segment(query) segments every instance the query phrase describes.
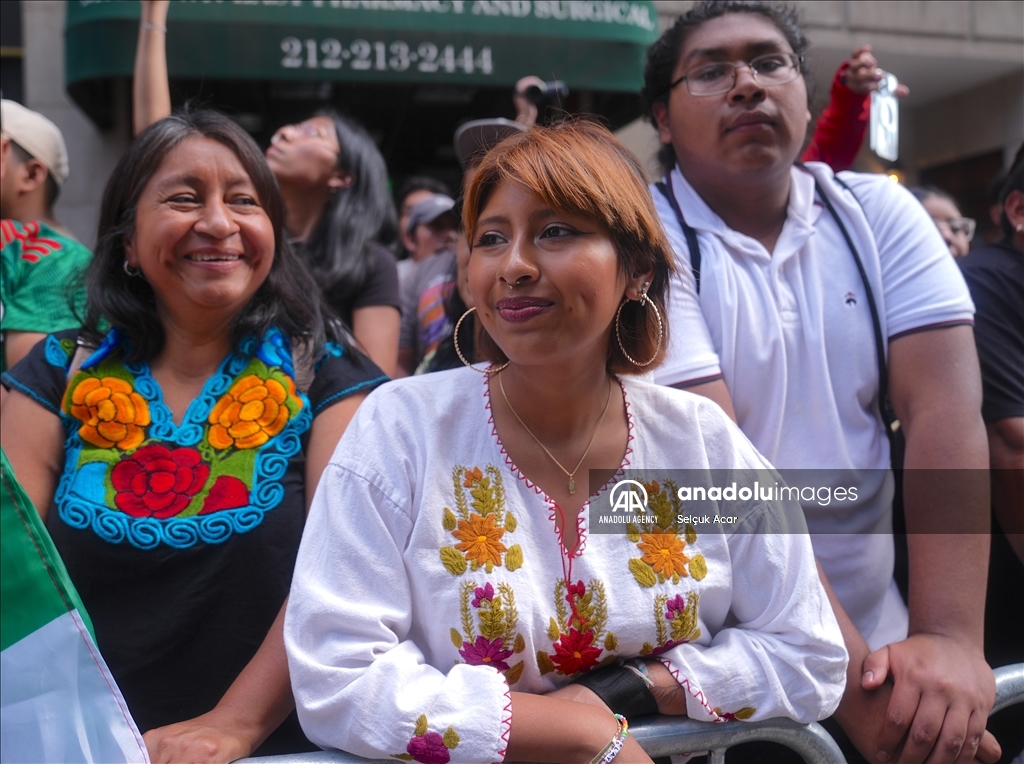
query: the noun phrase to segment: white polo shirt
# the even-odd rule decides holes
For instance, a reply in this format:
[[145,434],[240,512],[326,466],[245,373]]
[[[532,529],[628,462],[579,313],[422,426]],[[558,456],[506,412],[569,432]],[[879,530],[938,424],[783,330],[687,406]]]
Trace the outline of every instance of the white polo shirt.
[[809,163],[806,171],[794,167],[787,219],[772,254],[755,240],[731,229],[712,211],[675,168],[671,174],[672,188],[687,223],[696,230],[701,252],[701,292],[696,296],[685,238],[669,203],[656,188],[652,196],[679,261],[680,271],[673,279],[669,302],[670,344],[666,361],[654,374],[660,384],[694,383],[722,375],[731,394],[740,427],[762,454],[779,469],[858,470],[859,502],[823,507],[811,502],[804,507],[815,550],[839,598],[872,649],[907,636],[907,614],[892,581],[891,503],[893,491],[888,441],[878,411],[878,375],[873,326],[863,284],[853,256],[836,222],[814,193],[816,178],[848,231],[864,265],[878,308],[883,337],[890,339],[935,326],[972,323],[974,308],[962,277],[928,214],[906,190],[881,175],[841,174],[852,193],[841,186],[825,164]]

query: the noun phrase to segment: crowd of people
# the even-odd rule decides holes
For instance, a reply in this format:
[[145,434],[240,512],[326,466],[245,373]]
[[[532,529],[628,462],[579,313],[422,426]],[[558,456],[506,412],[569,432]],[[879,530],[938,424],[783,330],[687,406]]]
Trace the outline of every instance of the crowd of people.
[[[52,209],[70,167],[60,130],[39,114],[2,102],[2,447],[45,524],[95,627],[96,641],[155,762],[216,761],[325,748],[416,762],[650,762],[628,724],[654,712],[705,721],[824,720],[851,761],[995,762],[1024,748],[1019,730],[997,738],[986,727],[996,689],[990,665],[1023,661],[1020,633],[985,635],[990,538],[1006,546],[1004,576],[1024,573],[1024,149],[997,192],[1003,240],[970,250],[974,224],[940,188],[905,189],[884,176],[852,173],[881,71],[865,45],[836,71],[828,105],[809,135],[807,40],[791,7],[761,0],[701,0],[648,50],[642,95],[660,140],[664,179],[652,185],[643,164],[602,125],[573,116],[540,126],[532,76],[516,85],[517,120],[476,119],[452,136],[464,179],[458,192],[429,177],[408,177],[391,197],[386,163],[364,127],[330,110],[278,129],[264,152],[236,122],[213,110],[172,110],[166,67],[167,1],[143,1],[133,95],[135,138],[106,185],[93,253],[63,230]],[[734,523],[700,525],[684,517],[671,475],[677,469],[840,473],[857,498],[842,506],[754,496],[716,507]],[[651,518],[601,534],[590,512],[631,470],[642,470]],[[779,752],[740,747],[734,760],[767,761]]]

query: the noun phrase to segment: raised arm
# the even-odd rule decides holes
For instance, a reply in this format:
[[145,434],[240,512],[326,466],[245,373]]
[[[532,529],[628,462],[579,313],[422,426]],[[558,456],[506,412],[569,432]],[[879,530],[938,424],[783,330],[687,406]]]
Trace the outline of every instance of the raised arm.
[[133,78],[133,135],[138,135],[150,125],[171,114],[171,105],[166,53],[167,18],[170,0],[141,0],[141,15]]

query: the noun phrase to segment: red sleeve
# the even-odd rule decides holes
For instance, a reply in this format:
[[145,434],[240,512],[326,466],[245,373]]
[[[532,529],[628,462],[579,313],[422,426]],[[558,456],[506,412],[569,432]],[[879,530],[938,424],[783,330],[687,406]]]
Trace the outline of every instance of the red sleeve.
[[848,62],[844,62],[836,72],[833,82],[829,102],[818,119],[809,146],[801,157],[802,161],[818,161],[826,163],[836,172],[849,169],[853,163],[866,134],[870,115],[870,94],[858,94],[846,87],[842,80],[848,68]]

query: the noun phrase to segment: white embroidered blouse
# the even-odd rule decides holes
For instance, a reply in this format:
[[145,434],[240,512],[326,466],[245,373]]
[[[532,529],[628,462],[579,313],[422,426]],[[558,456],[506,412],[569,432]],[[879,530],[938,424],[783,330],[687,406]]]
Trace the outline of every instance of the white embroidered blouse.
[[[696,531],[666,514],[656,523],[613,534],[589,534],[588,506],[578,516],[581,544],[569,557],[554,526],[554,503],[520,473],[503,448],[490,415],[488,380],[470,369],[393,381],[369,395],[350,424],[317,488],[296,564],[284,631],[299,720],[314,743],[364,756],[424,762],[501,762],[511,723],[510,690],[543,694],[618,656],[657,655],[686,689],[688,716],[708,722],[785,716],[805,723],[825,717],[837,707],[844,687],[847,658],[840,631],[819,580],[799,505],[750,502],[736,525]],[[767,464],[719,408],[702,397],[624,377],[629,435],[623,469],[765,468]],[[647,483],[649,491],[668,499],[667,488]]]

